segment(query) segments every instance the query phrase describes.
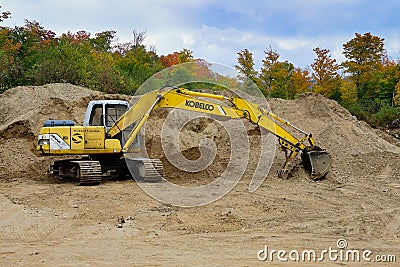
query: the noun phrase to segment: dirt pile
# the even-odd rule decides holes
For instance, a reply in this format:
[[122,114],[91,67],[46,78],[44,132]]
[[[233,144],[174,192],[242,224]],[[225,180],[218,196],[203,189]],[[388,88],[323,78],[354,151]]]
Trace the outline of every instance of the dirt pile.
[[[207,183],[222,174],[229,162],[233,149],[242,149],[249,158],[247,174],[251,175],[260,157],[260,133],[259,128],[243,120],[251,150],[246,152],[244,146],[245,139],[231,143],[230,138],[223,124],[210,118],[195,117],[190,119],[191,114],[180,114],[170,116],[168,110],[156,110],[146,125],[146,147],[150,157],[161,158],[164,164],[166,177],[177,183],[197,185]],[[95,99],[124,99],[129,101],[132,97],[121,95],[107,95],[84,88],[68,84],[52,84],[38,87],[19,87],[11,89],[0,95],[0,150],[2,157],[0,173],[2,177],[12,177],[14,173],[28,173],[32,171],[36,174],[44,173],[51,158],[37,157],[34,149],[35,137],[44,121],[50,118],[72,120],[81,124],[88,101]],[[302,94],[297,100],[269,99],[269,105],[274,113],[290,121],[307,132],[312,132],[317,143],[333,155],[333,166],[329,176],[341,181],[348,179],[354,171],[354,166],[372,159],[371,166],[386,163],[385,159],[376,158],[376,153],[399,154],[399,148],[381,138],[382,132],[371,128],[365,123],[358,120],[336,102],[314,94]],[[201,154],[197,147],[205,140],[212,146],[205,146],[205,156],[216,154],[215,158],[206,170],[195,172],[189,172],[181,170],[169,162],[168,158],[163,151],[174,150],[190,161],[198,159]],[[283,154],[278,151],[270,175],[275,176],[277,170],[284,160]],[[306,174],[298,163],[299,172],[293,172],[294,177],[307,178]],[[366,174],[371,173],[370,169],[359,170]],[[166,136],[162,144],[161,139],[162,133]],[[182,120],[190,121],[180,126]],[[223,93],[229,95],[229,91]]]
[[[247,174],[252,175],[260,157],[260,130],[249,122],[243,121],[247,131],[247,136],[235,143],[231,143],[229,136],[223,126],[217,120],[198,118],[192,120],[185,118],[185,113],[178,118],[173,118],[172,122],[166,123],[165,119],[168,115],[167,111],[163,110],[155,112],[147,124],[146,132],[148,153],[151,157],[162,158],[165,166],[165,172],[166,178],[178,183],[196,184],[200,182],[195,177],[209,181],[221,175],[228,163],[231,156],[231,148],[238,149],[248,140],[250,144],[250,151],[243,151],[249,155]],[[333,160],[332,170],[328,177],[339,183],[344,182],[353,175],[355,166],[360,166],[364,163],[368,163],[372,167],[360,169],[358,175],[368,175],[373,173],[373,169],[386,164],[387,160],[383,157],[376,157],[376,155],[396,155],[400,153],[400,149],[396,145],[385,140],[382,136],[387,137],[384,132],[372,128],[364,122],[358,120],[335,101],[327,99],[322,96],[310,93],[305,93],[295,100],[271,99],[268,102],[273,112],[279,116],[286,119],[305,131],[312,133],[318,145],[332,154]],[[166,138],[162,148],[161,135],[162,127],[165,135],[175,136],[179,134],[179,143],[180,151],[187,154],[193,147],[197,147],[203,139],[211,140],[215,145],[218,157],[213,163],[219,163],[216,165],[210,165],[207,169],[208,175],[193,173],[189,174],[178,170],[166,160],[167,158],[163,151],[176,148],[174,140]],[[276,176],[276,172],[284,161],[283,153],[277,150],[275,155],[275,159],[269,177]],[[295,178],[308,178],[307,173],[303,169],[298,159],[295,169],[298,169],[291,174]],[[191,121],[179,130],[179,120]],[[303,137],[296,132],[288,130],[298,137]]]
[[116,95],[108,95],[82,87],[76,86],[69,84],[48,84],[50,85],[39,86],[17,87],[6,91],[0,95],[0,132],[4,134],[5,128],[13,129],[12,124],[17,123],[24,120],[29,126],[27,130],[37,134],[44,121],[50,118],[59,119],[69,119],[81,123],[89,100],[100,99],[123,99],[130,100],[130,96]]
[[[386,154],[395,155],[400,153],[399,147],[385,140],[382,136],[388,136],[381,131],[372,128],[364,122],[351,115],[346,109],[342,107],[335,101],[327,99],[320,95],[308,93],[301,95],[298,99],[291,101],[277,99],[273,99],[269,101],[273,111],[307,132],[312,132],[317,144],[331,153],[333,157],[333,167],[330,176],[339,179],[348,179],[354,172],[354,166],[359,164],[361,161],[368,162],[368,166],[386,165],[388,160],[383,157]],[[364,168],[357,176],[362,176],[370,173],[369,168]],[[382,155],[377,158],[376,155]]]
[[[156,110],[146,124],[145,130],[146,136],[146,147],[149,157],[154,158],[160,158],[164,166],[164,178],[177,184],[197,186],[207,184],[221,175],[227,167],[231,154],[231,145],[228,134],[222,126],[215,121],[207,117],[191,118],[191,113],[184,111],[176,111],[177,114],[172,114],[172,119],[168,110]],[[215,150],[207,144],[201,142],[205,140],[210,144],[215,143]],[[210,159],[207,164],[203,161]],[[181,122],[187,122],[182,125]],[[183,162],[187,162],[186,166]]]

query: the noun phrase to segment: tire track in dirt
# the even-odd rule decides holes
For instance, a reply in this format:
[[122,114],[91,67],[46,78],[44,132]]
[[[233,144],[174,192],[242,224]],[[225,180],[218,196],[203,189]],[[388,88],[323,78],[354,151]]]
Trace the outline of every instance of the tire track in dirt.
[[25,242],[29,242],[42,240],[54,240],[59,239],[68,234],[68,229],[67,225],[60,223],[56,217],[51,213],[45,210],[38,210],[40,209],[33,210],[29,208],[26,208],[22,205],[15,204],[7,198],[0,194],[0,205],[1,209],[0,216],[1,220],[0,221],[0,240],[20,240]]

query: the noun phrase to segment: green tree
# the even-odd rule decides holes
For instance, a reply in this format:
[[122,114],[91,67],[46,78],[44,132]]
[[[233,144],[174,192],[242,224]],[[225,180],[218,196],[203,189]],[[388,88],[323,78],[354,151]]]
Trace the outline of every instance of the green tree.
[[112,42],[115,38],[116,31],[110,30],[109,31],[105,31],[98,33],[95,34],[95,38],[91,38],[90,41],[97,52],[111,52],[112,48],[111,42],[112,44]]
[[237,59],[238,63],[239,64],[235,65],[235,69],[239,72],[239,78],[245,82],[248,78],[249,79],[256,84],[257,84],[258,79],[257,78],[257,72],[254,68],[254,63],[253,54],[247,49],[245,49],[237,53]]
[[294,68],[293,64],[287,61],[283,61],[285,62],[279,62],[275,65],[274,72],[274,80],[272,81],[271,90],[271,97],[287,99],[289,98],[288,89],[288,84],[291,78]]
[[70,32],[59,37],[54,44],[50,46],[42,52],[40,58],[35,63],[30,73],[30,77],[34,84],[38,85],[47,83],[64,82],[80,85],[87,85],[87,82],[93,74],[90,70],[92,67],[91,53],[92,47],[89,41],[90,37],[89,33],[82,31],[75,34]]
[[293,64],[286,61],[279,61],[280,54],[274,50],[270,47],[267,51],[264,51],[265,57],[262,61],[263,64],[259,76],[259,83],[261,88],[264,93],[268,98],[273,97],[281,98],[286,99],[289,97],[288,90],[288,83],[291,77],[292,72],[294,68]]
[[268,50],[264,51],[265,55],[265,57],[262,61],[262,65],[259,76],[260,82],[260,87],[264,90],[262,90],[267,97],[270,98],[271,96],[272,83],[273,81],[276,77],[274,77],[275,73],[276,66],[278,62],[280,55],[277,51],[272,50],[272,49],[271,45]]
[[[27,79],[29,79],[28,73],[40,59],[48,46],[54,45],[55,37],[56,35],[53,31],[45,29],[39,22],[33,21],[25,20],[25,26],[21,29],[21,33],[18,35],[20,39],[19,42],[21,43],[20,56],[21,61],[23,62],[25,75]],[[32,82],[29,80],[27,83]]]
[[384,39],[367,32],[368,33],[362,34],[356,33],[354,38],[343,45],[343,53],[347,60],[342,63],[346,73],[350,74],[350,77],[356,85],[356,94],[358,99],[372,99],[376,97],[377,80],[373,76],[374,72],[382,70],[382,62],[386,56],[384,46]]
[[156,59],[154,58],[158,56],[152,51],[147,51],[145,47],[141,46],[137,47],[133,46],[131,50],[126,53],[126,55],[117,55],[115,58],[115,62],[117,69],[124,75],[125,82],[131,93],[132,93],[145,81],[149,78],[155,73],[163,68],[162,64],[159,62],[158,58]]
[[179,58],[179,63],[185,63],[194,61],[193,51],[192,51],[188,49],[184,48],[184,49],[180,51],[177,53]]
[[124,77],[125,84],[129,93],[134,93],[141,85],[144,82],[154,74],[164,68],[160,61],[160,60],[153,46],[148,51],[145,45],[143,44],[146,36],[146,31],[141,32],[134,30],[133,33],[133,40],[129,42],[115,47],[114,60],[116,68]]

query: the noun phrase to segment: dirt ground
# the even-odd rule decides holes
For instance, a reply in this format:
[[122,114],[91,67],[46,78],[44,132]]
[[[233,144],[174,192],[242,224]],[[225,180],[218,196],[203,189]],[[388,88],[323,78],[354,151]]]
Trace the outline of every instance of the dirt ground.
[[[53,158],[39,156],[35,150],[35,138],[43,122],[50,117],[57,119],[70,119],[80,123],[88,102],[93,99],[131,99],[121,95],[106,95],[80,87],[67,84],[53,84],[37,87],[17,87],[0,94],[0,266],[225,266],[316,265],[345,265],[396,266],[400,261],[400,151],[399,139],[389,133],[369,127],[366,123],[359,121],[334,101],[315,94],[305,94],[294,100],[271,99],[269,103],[273,112],[308,132],[312,132],[317,143],[332,154],[333,165],[326,179],[312,182],[298,161],[288,180],[278,179],[276,173],[285,156],[277,150],[273,164],[267,178],[255,192],[249,192],[249,185],[259,158],[260,131],[252,124],[245,122],[250,145],[249,161],[245,174],[231,192],[213,203],[204,206],[184,208],[162,203],[146,194],[134,181],[104,181],[99,186],[81,187],[57,180],[46,172]],[[232,149],[240,149],[241,143],[230,144],[227,134],[221,126],[209,119],[199,119],[185,126],[180,134],[180,144],[183,155],[192,160],[200,156],[197,145],[202,138],[211,138],[217,146],[217,154],[212,164],[204,171],[190,173],[180,170],[168,163],[161,146],[159,129],[168,115],[168,111],[156,111],[146,125],[146,145],[149,156],[163,160],[166,180],[185,186],[200,186],[212,181],[226,169]],[[283,262],[278,259],[277,254],[263,262],[258,259],[260,249],[278,250],[291,251],[315,250],[318,257],[321,250],[338,249],[337,239],[346,239],[347,249],[372,252],[369,263],[362,259],[358,262],[330,260],[327,254],[322,262],[294,261]],[[378,256],[396,256],[397,263],[373,261]],[[163,185],[155,183],[147,186],[158,187]]]

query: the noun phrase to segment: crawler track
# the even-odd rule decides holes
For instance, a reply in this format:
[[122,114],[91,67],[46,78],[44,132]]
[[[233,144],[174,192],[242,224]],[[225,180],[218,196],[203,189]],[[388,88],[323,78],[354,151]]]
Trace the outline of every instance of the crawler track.
[[142,161],[144,165],[145,172],[145,176],[143,178],[144,181],[147,182],[158,182],[161,180],[162,180],[163,171],[163,167],[162,162],[158,159],[142,159]]
[[132,159],[126,158],[126,162],[133,178],[137,181],[150,182],[158,182],[162,180],[163,172],[163,167],[162,163],[159,159],[141,158],[136,158]]
[[97,185],[101,182],[102,178],[102,170],[101,165],[99,161],[91,160],[63,160],[59,161],[55,161],[53,165],[50,168],[50,172],[57,177],[63,180],[67,180],[75,182],[75,184],[80,185]]
[[89,160],[87,161],[71,161],[72,163],[77,164],[78,168],[78,169],[76,177],[76,184],[79,185],[99,185],[102,179],[102,172],[101,165],[99,161],[93,161]]

